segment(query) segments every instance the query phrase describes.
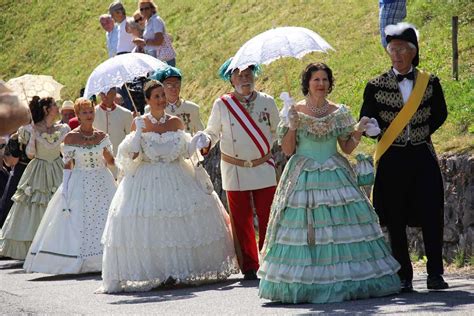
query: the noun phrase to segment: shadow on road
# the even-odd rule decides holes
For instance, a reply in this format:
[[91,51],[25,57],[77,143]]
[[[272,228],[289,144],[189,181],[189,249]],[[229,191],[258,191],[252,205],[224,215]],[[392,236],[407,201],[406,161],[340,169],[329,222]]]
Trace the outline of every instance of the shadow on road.
[[[14,261],[16,262],[11,262],[4,264],[0,265],[0,270],[17,269],[21,269],[23,267],[24,261]],[[10,258],[9,260],[11,260]]]
[[320,313],[327,314],[346,314],[351,315],[355,314],[368,315],[379,314],[383,312],[387,312],[387,307],[397,305],[397,312],[401,309],[406,313],[435,313],[454,312],[462,306],[471,304],[474,300],[474,295],[466,291],[456,290],[445,291],[417,292],[402,294],[380,298],[367,299],[351,301],[347,301],[339,303],[317,304],[301,304],[291,305],[272,302],[263,304],[264,308],[304,309],[311,312],[302,314]]
[[48,281],[54,281],[75,280],[79,281],[94,280],[101,280],[101,273],[99,272],[93,272],[95,273],[74,274],[53,275],[41,277],[36,278],[28,280],[29,282]]
[[125,297],[125,296],[130,298],[109,303],[113,305],[153,303],[167,301],[175,301],[193,298],[197,295],[194,293],[209,291],[228,291],[237,288],[243,288],[258,287],[258,281],[241,281],[233,279],[210,284],[200,285],[185,285],[161,286],[147,292],[128,292],[115,294],[116,296]]

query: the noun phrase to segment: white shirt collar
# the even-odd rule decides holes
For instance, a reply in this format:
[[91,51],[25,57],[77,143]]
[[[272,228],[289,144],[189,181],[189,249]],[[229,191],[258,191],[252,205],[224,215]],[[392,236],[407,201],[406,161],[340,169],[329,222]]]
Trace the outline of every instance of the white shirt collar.
[[[396,75],[401,74],[399,71],[392,67],[392,69],[395,74]],[[410,70],[406,73],[408,73],[413,71],[413,66],[411,66]]]

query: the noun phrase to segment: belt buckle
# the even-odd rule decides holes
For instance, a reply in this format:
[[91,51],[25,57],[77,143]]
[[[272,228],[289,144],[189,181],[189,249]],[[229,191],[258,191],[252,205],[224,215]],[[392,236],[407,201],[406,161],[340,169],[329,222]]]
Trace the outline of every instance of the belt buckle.
[[252,161],[248,160],[244,161],[244,167],[249,168],[251,168],[253,165]]

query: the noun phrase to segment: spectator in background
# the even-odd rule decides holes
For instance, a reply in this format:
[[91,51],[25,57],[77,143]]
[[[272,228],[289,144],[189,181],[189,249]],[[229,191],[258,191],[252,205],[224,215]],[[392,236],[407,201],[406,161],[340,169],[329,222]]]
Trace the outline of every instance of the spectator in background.
[[117,51],[117,55],[128,53],[132,52],[134,45],[132,41],[133,37],[129,30],[127,25],[126,12],[124,8],[122,2],[116,1],[109,5],[109,12],[113,19],[117,25],[118,32]]
[[74,116],[75,117],[74,107],[74,103],[70,100],[67,100],[62,103],[62,104],[60,112],[61,114],[61,118],[60,123],[62,123],[69,124],[70,118],[71,120]]
[[379,0],[379,17],[380,31],[381,41],[384,48],[388,47],[387,46],[386,35],[384,30],[387,25],[393,25],[403,21],[406,17],[406,0]]
[[158,15],[156,6],[152,0],[139,0],[138,5],[141,15],[146,19],[145,27],[143,35],[143,39],[137,38],[134,41],[135,45],[143,47],[146,53],[155,57],[165,62],[171,66],[176,66],[176,59],[175,61],[176,54],[171,43],[171,37],[167,34],[164,21]]
[[141,28],[144,29],[145,27],[145,22],[146,22],[142,15],[141,16],[140,10],[136,10],[133,15],[133,18],[135,22],[140,24]]
[[100,16],[99,21],[102,27],[106,32],[106,41],[108,53],[109,57],[113,57],[117,54],[118,34],[118,28],[115,24],[113,19],[112,18],[109,14],[104,14]]
[[[127,18],[127,21],[129,29],[132,35],[134,40],[137,38],[139,38],[141,39],[143,35],[143,29],[138,22],[134,22],[136,21],[132,18]],[[135,45],[135,48],[131,51],[134,53],[144,53],[144,48],[139,46]]]
[[6,219],[13,204],[12,197],[17,189],[18,184],[30,160],[26,154],[26,148],[27,144],[25,138],[19,137],[18,132],[11,135],[5,148],[3,160],[6,166],[10,168],[10,174],[4,190],[0,200],[0,227],[2,227],[5,220]]
[[5,150],[5,148],[7,145],[8,139],[8,135],[6,136],[0,136],[0,192],[4,192],[4,191],[6,187],[9,176],[9,172],[8,171],[5,167],[3,163],[3,159]]

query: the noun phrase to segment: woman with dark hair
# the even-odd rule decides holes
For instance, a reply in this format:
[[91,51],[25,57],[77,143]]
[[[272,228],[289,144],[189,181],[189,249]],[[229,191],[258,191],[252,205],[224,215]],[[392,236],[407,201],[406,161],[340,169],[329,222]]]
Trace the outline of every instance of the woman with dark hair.
[[301,78],[302,91],[306,98],[290,108],[287,123],[280,123],[278,133],[283,152],[290,158],[282,174],[273,203],[264,246],[262,251],[263,261],[258,274],[261,278],[259,293],[260,297],[286,303],[325,303],[387,295],[399,292],[401,283],[396,273],[400,266],[391,255],[378,222],[378,218],[364,192],[359,188],[353,171],[348,161],[337,151],[337,143],[345,154],[349,154],[355,149],[368,126],[369,118],[363,118],[356,124],[347,107],[328,100],[327,95],[332,91],[334,80],[331,69],[322,62],[306,66]]
[[0,232],[0,255],[21,260],[25,259],[28,250],[48,204],[52,196],[62,181],[63,162],[60,156],[60,146],[65,136],[70,130],[67,124],[56,123],[58,112],[58,108],[54,99],[50,97],[42,98],[34,96],[29,105],[34,124],[21,127],[18,132],[19,141],[26,144],[25,151],[28,158],[32,159],[26,168],[20,180],[16,191],[12,198],[14,203]]
[[119,146],[116,162],[125,174],[112,201],[103,237],[104,251],[102,271],[103,285],[97,292],[102,293],[149,290],[163,283],[170,284],[177,283],[194,284],[225,279],[236,269],[236,260],[230,228],[230,220],[216,193],[212,189],[203,187],[189,158],[193,158],[197,153],[196,146],[197,138],[192,141],[190,135],[184,132],[184,124],[179,118],[165,113],[166,101],[163,85],[159,81],[152,80],[145,85],[146,99],[152,111],[135,119],[132,125],[132,131]]
[[75,274],[101,271],[102,259],[102,246],[100,241],[105,225],[109,206],[116,189],[114,177],[106,166],[114,162],[112,144],[107,134],[93,127],[95,112],[92,102],[84,98],[80,98],[75,101],[74,110],[82,125],[66,135],[62,151],[64,164],[63,181],[49,203],[45,214],[37,231],[23,266],[27,272],[38,272],[52,274]]

